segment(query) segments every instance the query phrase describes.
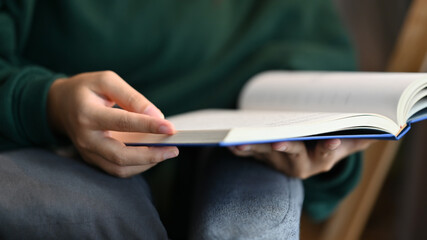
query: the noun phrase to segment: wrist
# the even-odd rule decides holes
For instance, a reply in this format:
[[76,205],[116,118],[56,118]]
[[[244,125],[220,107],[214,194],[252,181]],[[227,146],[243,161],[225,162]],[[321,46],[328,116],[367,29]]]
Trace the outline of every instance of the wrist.
[[62,123],[62,118],[64,114],[61,107],[61,103],[64,95],[62,90],[63,88],[63,84],[67,78],[57,78],[51,85],[49,89],[47,101],[47,113],[48,123],[53,132],[61,135],[65,134],[65,130]]

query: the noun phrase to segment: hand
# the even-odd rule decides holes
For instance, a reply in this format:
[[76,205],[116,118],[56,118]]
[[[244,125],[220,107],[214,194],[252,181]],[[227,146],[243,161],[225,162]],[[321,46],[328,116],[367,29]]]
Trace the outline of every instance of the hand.
[[[129,85],[115,73],[110,71],[79,74],[70,78],[57,79],[50,88],[48,96],[48,115],[51,126],[58,132],[65,134],[69,137],[85,161],[96,166],[113,175],[120,177],[129,177],[147,170],[163,160],[178,156],[178,151],[177,147],[128,147],[111,137],[109,130],[114,131],[139,132],[173,134],[175,130],[172,124],[163,118],[163,114],[149,101]],[[123,109],[112,108],[116,104]]]
[[229,148],[235,155],[245,157],[253,156],[257,159],[265,162],[273,167],[289,176],[304,179],[319,173],[328,171],[338,162],[349,155],[358,151],[366,149],[375,140],[361,139],[331,139],[314,142],[312,141],[305,142],[299,141],[280,142],[268,144],[242,145]]

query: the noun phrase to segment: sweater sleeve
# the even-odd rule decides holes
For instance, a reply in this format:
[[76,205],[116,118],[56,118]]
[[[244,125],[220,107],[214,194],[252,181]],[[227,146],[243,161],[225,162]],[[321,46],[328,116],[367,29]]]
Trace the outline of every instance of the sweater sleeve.
[[28,34],[31,23],[31,17],[35,1],[12,1],[0,0],[0,123],[0,150],[8,149],[27,146],[46,146],[53,145],[56,141],[54,136],[49,127],[46,111],[46,106],[47,96],[51,83],[62,75],[54,73],[40,66],[28,64],[20,55],[25,45],[25,41]]

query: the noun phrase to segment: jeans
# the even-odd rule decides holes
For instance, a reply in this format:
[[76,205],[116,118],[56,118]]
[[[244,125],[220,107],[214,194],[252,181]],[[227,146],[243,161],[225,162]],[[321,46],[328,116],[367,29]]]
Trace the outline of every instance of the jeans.
[[[168,239],[168,233],[153,203],[150,188],[143,176],[139,175],[126,179],[116,178],[88,165],[81,160],[59,156],[46,150],[31,148],[0,153],[0,239]],[[194,203],[188,211],[191,215],[188,233],[188,239],[299,239],[299,222],[303,198],[303,189],[300,181],[286,176],[260,163],[230,156],[217,159],[213,157],[198,174],[197,186],[194,191]]]

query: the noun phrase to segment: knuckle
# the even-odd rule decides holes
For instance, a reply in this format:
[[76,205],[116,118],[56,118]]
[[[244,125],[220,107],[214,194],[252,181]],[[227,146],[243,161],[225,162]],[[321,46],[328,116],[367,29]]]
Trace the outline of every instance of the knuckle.
[[97,80],[98,80],[98,84],[105,87],[106,88],[108,88],[110,82],[118,77],[118,75],[114,72],[110,70],[106,70],[106,71],[99,72],[99,74]]
[[105,79],[109,79],[114,78],[118,76],[115,72],[110,70],[105,70],[107,71],[103,71],[100,73],[101,75],[100,77]]
[[76,116],[76,123],[80,126],[84,127],[89,126],[91,121],[89,119],[86,114],[78,114],[80,115]]
[[121,130],[130,131],[131,129],[131,122],[128,116],[126,115],[124,115],[120,117],[116,123],[118,128]]
[[163,160],[163,157],[159,154],[156,154],[152,155],[147,158],[147,162],[150,164],[158,163],[159,162]]
[[74,144],[80,149],[85,150],[89,150],[90,148],[85,138],[83,137],[76,137],[74,140]]
[[75,116],[75,122],[80,126],[86,127],[90,125],[91,123],[90,117],[92,112],[93,111],[91,107],[87,106],[87,104],[81,103],[77,105],[78,112]]
[[156,122],[151,118],[150,117],[148,118],[143,121],[141,121],[143,129],[146,131],[150,132],[155,133],[158,131],[158,127]]
[[137,112],[142,112],[143,110],[143,100],[138,92],[130,93],[127,99],[127,103],[126,104],[131,107],[131,108]]
[[125,166],[126,166],[126,161],[122,155],[118,153],[114,152],[115,153],[112,153],[111,157],[111,161],[118,166],[122,167]]
[[330,157],[330,152],[328,151],[324,151],[319,154],[321,159],[326,159]]

